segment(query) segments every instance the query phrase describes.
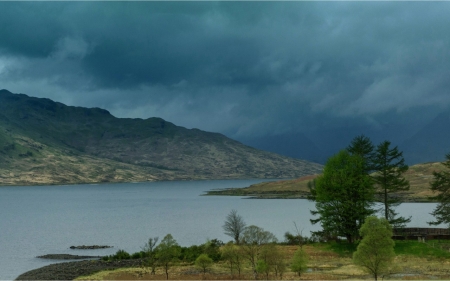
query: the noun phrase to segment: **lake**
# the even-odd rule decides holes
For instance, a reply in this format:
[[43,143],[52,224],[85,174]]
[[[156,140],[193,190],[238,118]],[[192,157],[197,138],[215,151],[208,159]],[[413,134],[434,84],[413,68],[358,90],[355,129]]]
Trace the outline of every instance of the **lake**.
[[[29,270],[50,264],[57,261],[39,259],[35,256],[50,254],[103,255],[113,254],[121,248],[131,253],[141,250],[150,237],[160,236],[160,240],[170,232],[181,246],[205,243],[209,239],[218,239],[226,242],[233,239],[223,234],[222,226],[227,215],[232,209],[236,209],[248,225],[253,224],[272,232],[282,241],[285,231],[295,232],[294,221],[305,236],[309,236],[311,230],[318,230],[319,226],[312,226],[309,221],[311,217],[309,210],[314,209],[314,203],[301,199],[244,199],[240,197],[212,196],[201,196],[206,190],[234,187],[244,187],[264,180],[218,180],[210,181],[153,182],[91,185],[0,187],[0,280],[10,280]],[[426,221],[432,220],[431,212],[437,204],[429,203],[404,203],[397,208],[400,214],[413,217],[410,226],[427,227]],[[70,250],[71,245],[111,245],[115,248],[95,250]]]

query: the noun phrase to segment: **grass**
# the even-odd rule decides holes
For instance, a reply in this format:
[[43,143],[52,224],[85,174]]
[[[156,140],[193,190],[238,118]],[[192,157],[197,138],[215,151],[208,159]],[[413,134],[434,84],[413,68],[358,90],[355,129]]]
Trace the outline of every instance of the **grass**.
[[425,258],[433,257],[434,258],[450,258],[450,252],[448,251],[449,243],[436,240],[431,240],[424,243],[413,241],[396,241],[395,245],[394,250],[397,255],[408,255],[420,257]]
[[328,242],[330,243],[326,243],[326,245],[325,249],[332,251],[338,254],[339,256],[344,257],[352,257],[353,252],[356,251],[357,245],[358,244],[352,244],[345,242]]
[[[449,243],[435,240],[422,243],[415,241],[396,241],[395,251],[396,257],[388,274],[383,279],[417,280],[450,279],[450,253],[446,250]],[[371,276],[365,272],[359,267],[353,264],[352,255],[358,245],[344,242],[330,242],[328,243],[317,243],[304,245],[303,248],[309,257],[308,266],[310,270],[299,277],[288,269],[283,276],[283,280],[370,280]],[[199,280],[203,279],[214,280],[224,280],[237,279],[237,275],[233,277],[229,274],[229,270],[224,262],[217,262],[205,277],[190,263],[179,264],[170,268],[169,279],[186,280]],[[158,269],[156,275],[150,275],[148,270],[140,268],[130,268],[98,273],[97,275],[85,276],[78,279],[91,280],[152,280],[165,279],[162,269]],[[285,257],[285,261],[288,265],[299,246],[279,245]],[[250,267],[247,263],[239,280],[249,280],[253,279]],[[268,279],[275,279],[274,273]]]

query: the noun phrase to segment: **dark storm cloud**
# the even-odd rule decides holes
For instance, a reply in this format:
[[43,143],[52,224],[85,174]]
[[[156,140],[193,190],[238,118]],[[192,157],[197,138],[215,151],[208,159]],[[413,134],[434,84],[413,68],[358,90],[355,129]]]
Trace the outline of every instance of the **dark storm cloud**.
[[420,109],[428,119],[449,105],[450,63],[449,3],[358,2],[58,2],[0,2],[0,88],[49,98],[74,105],[103,107],[120,117],[142,117],[159,116],[181,125],[226,133],[231,136],[265,135],[348,126],[376,128],[409,119],[411,112]]

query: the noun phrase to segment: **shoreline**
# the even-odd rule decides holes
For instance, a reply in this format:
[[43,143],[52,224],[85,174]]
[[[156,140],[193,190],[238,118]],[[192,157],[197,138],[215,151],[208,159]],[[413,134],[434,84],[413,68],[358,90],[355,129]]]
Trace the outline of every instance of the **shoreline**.
[[[258,192],[253,190],[249,190],[250,187],[238,188],[231,188],[210,190],[200,196],[233,196],[246,197],[242,199],[306,199],[307,201],[311,193],[303,191],[262,191]],[[427,197],[409,197],[406,195],[402,195],[404,196],[400,196],[401,203],[437,203],[438,201],[431,199]]]
[[90,275],[97,272],[105,270],[112,270],[120,268],[133,267],[137,267],[141,266],[143,260],[141,259],[128,260],[106,261],[89,259],[91,260],[64,262],[52,264],[28,271],[19,275],[15,280],[72,280],[81,276]]

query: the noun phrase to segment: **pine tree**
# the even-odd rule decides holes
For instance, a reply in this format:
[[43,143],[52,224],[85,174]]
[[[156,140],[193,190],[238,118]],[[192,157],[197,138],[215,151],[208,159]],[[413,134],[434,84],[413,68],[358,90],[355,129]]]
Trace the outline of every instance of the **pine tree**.
[[[374,146],[369,138],[363,135],[361,135],[354,138],[349,145],[346,150],[352,155],[358,155],[364,159],[364,172],[368,177],[373,170],[374,168],[373,160],[374,156]],[[361,210],[357,210],[365,216],[373,215],[374,211],[372,210],[365,209],[366,204],[362,202],[361,206]],[[370,189],[370,194],[375,194],[374,186],[371,187],[367,187]],[[362,194],[361,198],[354,199],[360,201],[366,198],[365,194]],[[358,225],[358,229],[361,227],[365,220],[360,220]],[[367,199],[374,200],[373,196]],[[373,203],[372,201],[367,203]]]
[[407,191],[410,187],[409,182],[401,175],[408,170],[408,166],[404,162],[403,153],[398,150],[397,146],[393,148],[390,148],[391,143],[389,141],[385,141],[377,146],[373,160],[374,164],[375,173],[373,177],[383,204],[383,211],[385,219],[389,221],[389,223],[395,227],[403,227],[406,223],[410,222],[410,218],[398,217],[394,208],[400,204],[400,199],[396,196],[394,194],[400,191]]
[[346,149],[350,154],[354,155],[358,155],[362,157],[365,161],[366,166],[366,170],[368,174],[373,170],[373,162],[374,150],[374,146],[369,138],[363,135],[361,135],[354,138]]
[[[443,223],[450,225],[450,172],[448,169],[447,171],[437,172],[433,172],[434,178],[430,185],[432,191],[439,193],[434,197],[439,203],[431,214],[435,217],[436,221],[428,223],[432,225],[437,225]],[[450,169],[450,153],[446,155],[446,160],[443,164],[446,168]]]

